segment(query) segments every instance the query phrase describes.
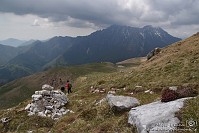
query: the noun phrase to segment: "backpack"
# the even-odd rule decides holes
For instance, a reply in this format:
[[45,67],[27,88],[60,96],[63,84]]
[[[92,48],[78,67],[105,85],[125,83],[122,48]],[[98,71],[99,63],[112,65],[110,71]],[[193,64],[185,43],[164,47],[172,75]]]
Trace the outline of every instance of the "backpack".
[[62,86],[61,89],[62,93],[63,92],[65,91],[65,87]]
[[70,82],[68,86],[70,88],[72,88],[72,84]]

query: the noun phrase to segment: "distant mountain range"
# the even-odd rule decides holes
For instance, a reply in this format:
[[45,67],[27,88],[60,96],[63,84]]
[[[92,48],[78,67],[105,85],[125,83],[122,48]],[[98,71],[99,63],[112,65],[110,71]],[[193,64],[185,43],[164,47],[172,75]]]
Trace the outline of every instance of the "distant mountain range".
[[29,41],[14,39],[15,38],[11,38],[4,40],[0,40],[0,44],[14,47],[23,46],[28,45],[34,42],[36,40],[29,40]]
[[[30,43],[29,41],[24,43],[26,43],[26,45],[22,46],[15,47],[7,45],[0,44],[0,65],[4,65],[6,64],[12,59],[18,55],[19,55],[26,52],[27,51],[34,45],[34,43]],[[28,44],[29,43],[31,44]]]
[[[165,31],[159,27],[146,26],[142,28],[137,28],[126,26],[113,25],[105,29],[97,31],[87,36],[69,37],[56,37],[52,38],[47,41],[43,42],[39,41],[35,41],[28,47],[23,47],[23,52],[22,52],[9,60],[6,66],[12,65],[12,67],[16,66],[22,70],[23,76],[25,75],[57,66],[82,64],[94,62],[111,62],[115,63],[129,58],[136,57],[144,56],[153,49],[157,47],[164,47],[178,41],[182,39],[177,38],[170,35]],[[5,82],[5,77],[0,76],[0,82],[2,78]],[[20,77],[19,75],[14,77]],[[13,78],[8,77],[12,80]],[[6,68],[4,65],[4,70]],[[0,67],[0,72],[2,70]]]
[[27,41],[15,39],[14,38],[10,38],[5,40],[0,41],[0,65],[6,64],[8,61],[20,54],[27,51],[32,45],[31,44],[36,40],[31,40]]
[[18,55],[19,51],[20,50],[14,47],[8,46],[7,46],[0,44],[0,65],[2,65],[6,63],[13,58]]
[[5,40],[0,40],[0,44],[6,45],[10,46],[17,47],[26,42],[25,40],[20,40],[12,38],[9,38]]

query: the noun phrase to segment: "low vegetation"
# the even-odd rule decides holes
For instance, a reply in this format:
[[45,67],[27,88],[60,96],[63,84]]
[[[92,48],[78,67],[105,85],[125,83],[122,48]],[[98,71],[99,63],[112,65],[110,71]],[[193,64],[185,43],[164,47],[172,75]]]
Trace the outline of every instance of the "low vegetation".
[[[102,99],[106,97],[108,91],[116,90],[116,95],[126,95],[138,98],[141,104],[146,104],[160,99],[161,92],[164,87],[186,85],[193,86],[197,86],[199,82],[199,34],[197,34],[187,39],[179,42],[178,42],[166,48],[162,49],[160,53],[151,58],[150,60],[143,62],[137,66],[122,67],[109,63],[104,63],[90,64],[66,68],[64,67],[53,69],[11,82],[0,88],[0,105],[1,109],[10,107],[15,105],[20,102],[21,104],[8,111],[4,110],[0,111],[0,118],[5,117],[11,118],[9,125],[4,126],[1,124],[0,132],[8,131],[12,132],[16,131],[23,132],[30,130],[37,132],[46,132],[51,131],[51,133],[64,132],[76,133],[77,132],[94,132],[98,133],[105,132],[116,132],[127,133],[131,132],[136,133],[136,127],[129,126],[127,122],[128,116],[128,112],[126,112],[115,114]],[[73,80],[73,93],[68,95],[70,102],[66,107],[75,112],[73,113],[68,113],[58,121],[53,121],[47,118],[42,118],[42,120],[37,117],[26,117],[27,113],[23,110],[29,100],[23,101],[28,98],[29,98],[34,91],[39,89],[43,83],[50,83],[54,77],[58,81],[60,77],[64,82],[68,79]],[[195,126],[189,128],[194,129],[188,132],[194,132],[195,129],[199,132],[199,112],[198,106],[199,97],[186,101],[183,109],[176,114],[182,123],[195,122]],[[93,93],[91,89],[104,89],[106,92]],[[154,93],[145,93],[145,91],[150,89]],[[18,92],[21,95],[21,97],[17,97]],[[199,93],[199,87],[196,88]],[[58,84],[55,88],[59,88]],[[12,102],[15,98],[16,102]],[[5,105],[2,101],[6,101]],[[178,127],[182,129],[186,127]],[[184,133],[187,131],[181,130]],[[24,124],[23,127],[19,125]]]

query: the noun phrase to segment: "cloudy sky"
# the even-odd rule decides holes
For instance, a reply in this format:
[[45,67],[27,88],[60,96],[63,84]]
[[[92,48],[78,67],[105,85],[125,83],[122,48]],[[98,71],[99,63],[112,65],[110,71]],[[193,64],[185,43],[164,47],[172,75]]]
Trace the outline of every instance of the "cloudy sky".
[[199,31],[199,0],[0,0],[0,40],[9,38],[26,39],[24,40],[33,39],[41,39],[39,40],[47,39],[54,36],[72,36],[87,35],[94,31],[105,28],[113,24],[124,25],[135,27],[142,27],[146,25],[150,25],[157,26],[161,27],[169,33],[175,36],[183,38],[187,37]]

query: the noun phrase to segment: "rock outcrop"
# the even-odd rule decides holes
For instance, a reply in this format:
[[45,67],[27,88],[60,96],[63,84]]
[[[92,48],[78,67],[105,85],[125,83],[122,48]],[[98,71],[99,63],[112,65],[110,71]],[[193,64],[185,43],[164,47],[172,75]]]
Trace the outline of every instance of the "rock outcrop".
[[66,95],[62,92],[57,90],[53,90],[53,87],[49,85],[43,85],[41,91],[35,91],[35,94],[32,95],[32,102],[25,107],[25,111],[26,110],[30,113],[27,115],[36,115],[44,117],[50,117],[55,120],[59,118],[63,115],[70,111],[71,110],[67,109],[64,107],[69,101]]
[[173,88],[175,87],[173,87],[171,88],[167,88],[163,89],[162,92],[161,98],[161,102],[167,102],[172,101],[178,99],[178,93],[176,91],[177,89],[177,87],[175,91],[175,89],[171,89]]
[[161,50],[160,48],[156,48],[154,49],[150,52],[147,54],[147,60],[151,59],[152,57],[158,54]]
[[138,106],[140,104],[138,100],[135,98],[127,96],[115,96],[111,94],[108,94],[106,98],[108,102],[109,105],[113,111],[120,111],[118,112],[129,110],[133,107]]
[[177,91],[179,98],[192,97],[194,97],[198,95],[198,91],[194,88],[198,86],[193,87],[189,86],[179,86],[177,89]]
[[180,99],[173,101],[165,103],[163,103],[160,101],[155,102],[137,107],[131,109],[129,113],[128,123],[137,127],[138,133],[163,133],[175,130],[180,121],[176,116],[175,118],[175,112],[179,111],[183,106],[183,101],[189,98],[182,98],[184,99]]
[[193,88],[195,87],[185,86],[173,86],[171,87],[165,88],[162,90],[161,101],[163,102],[167,102],[175,100],[181,98],[190,97],[194,97],[198,95],[198,92]]

